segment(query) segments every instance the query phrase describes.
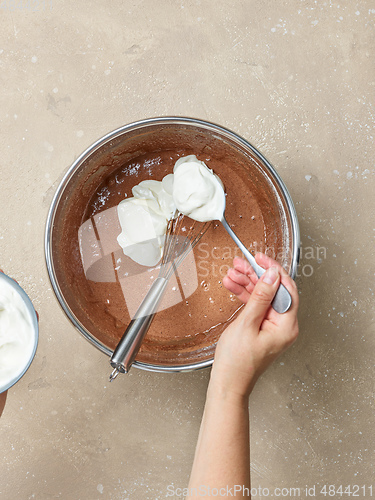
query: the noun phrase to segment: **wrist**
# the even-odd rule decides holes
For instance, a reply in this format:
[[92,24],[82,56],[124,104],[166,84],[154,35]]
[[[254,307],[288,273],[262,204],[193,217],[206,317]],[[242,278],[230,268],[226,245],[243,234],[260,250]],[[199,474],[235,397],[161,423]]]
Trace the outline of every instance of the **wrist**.
[[214,365],[211,371],[210,380],[207,393],[207,399],[213,399],[222,401],[232,405],[248,407],[249,396],[255,384],[256,380],[254,376],[251,380],[245,380],[237,376],[235,377],[230,374],[223,374],[216,370]]

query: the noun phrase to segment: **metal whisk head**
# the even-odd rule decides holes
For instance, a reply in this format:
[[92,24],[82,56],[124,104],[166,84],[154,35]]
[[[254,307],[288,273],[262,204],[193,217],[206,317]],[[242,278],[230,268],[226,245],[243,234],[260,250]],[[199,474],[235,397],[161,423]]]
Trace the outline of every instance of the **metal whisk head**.
[[169,279],[173,273],[189,253],[198,243],[208,229],[211,223],[211,221],[203,223],[189,219],[191,227],[187,228],[183,225],[187,222],[187,218],[183,214],[176,212],[173,217],[169,220],[164,241],[160,272],[159,276]]
[[[159,275],[154,281],[150,289],[146,295],[117,346],[111,358],[110,362],[113,370],[110,376],[110,380],[114,380],[119,373],[127,373],[131,366],[138,352],[144,337],[148,330],[153,318],[157,311],[157,307],[165,291],[168,282],[173,273],[175,273],[178,267],[189,253],[197,244],[210,226],[211,222],[200,223],[184,217],[181,213],[176,212],[169,221],[164,241],[162,259],[161,259]],[[190,225],[189,229],[185,225],[185,223]]]

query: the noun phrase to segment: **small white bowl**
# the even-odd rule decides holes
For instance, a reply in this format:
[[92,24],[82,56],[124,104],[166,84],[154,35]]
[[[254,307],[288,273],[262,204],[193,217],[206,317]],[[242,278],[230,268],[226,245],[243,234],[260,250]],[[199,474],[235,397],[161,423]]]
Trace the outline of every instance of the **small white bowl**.
[[0,288],[3,281],[16,292],[22,300],[26,311],[29,316],[32,328],[33,344],[30,354],[27,359],[23,361],[22,365],[15,367],[14,375],[9,378],[1,385],[0,381],[0,393],[4,392],[14,385],[25,374],[34,358],[37,348],[39,336],[38,318],[32,302],[26,293],[18,283],[8,276],[1,272],[0,273]]

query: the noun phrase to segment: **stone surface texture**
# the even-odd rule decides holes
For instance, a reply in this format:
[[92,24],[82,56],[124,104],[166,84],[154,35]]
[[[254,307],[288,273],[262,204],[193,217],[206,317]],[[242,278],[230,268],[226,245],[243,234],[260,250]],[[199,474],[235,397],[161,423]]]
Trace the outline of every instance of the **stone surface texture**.
[[301,230],[301,262],[297,279],[301,296],[299,340],[262,377],[250,398],[252,487],[257,488],[301,488],[301,498],[308,498],[304,489],[316,487],[315,498],[326,498],[319,490],[325,485],[370,485],[373,480],[375,432],[374,409],[374,185],[375,5],[371,0],[313,1],[134,0],[130,1],[4,0],[0,4],[0,169],[1,175],[0,218],[0,266],[26,289],[40,315],[40,342],[35,360],[22,380],[11,389],[0,422],[0,497],[5,500],[49,499],[163,499],[173,490],[187,485],[204,404],[210,370],[178,374],[159,374],[135,370],[108,386],[109,360],[80,336],[62,312],[52,290],[45,267],[43,242],[46,217],[54,192],[65,171],[86,147],[113,129],[139,119],[168,115],[190,116],[218,123],[242,135],[263,153],[283,178],[295,203]]

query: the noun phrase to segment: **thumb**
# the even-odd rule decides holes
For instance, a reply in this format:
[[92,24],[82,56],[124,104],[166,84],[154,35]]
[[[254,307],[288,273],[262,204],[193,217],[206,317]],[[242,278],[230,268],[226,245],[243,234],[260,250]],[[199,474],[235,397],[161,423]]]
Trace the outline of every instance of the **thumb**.
[[248,321],[255,325],[259,328],[270,306],[278,288],[280,281],[280,275],[278,269],[275,267],[270,267],[261,277],[256,284],[245,307],[244,312]]

